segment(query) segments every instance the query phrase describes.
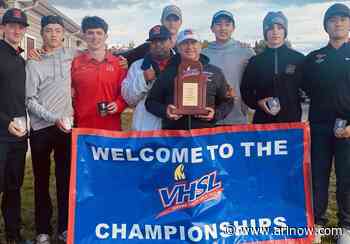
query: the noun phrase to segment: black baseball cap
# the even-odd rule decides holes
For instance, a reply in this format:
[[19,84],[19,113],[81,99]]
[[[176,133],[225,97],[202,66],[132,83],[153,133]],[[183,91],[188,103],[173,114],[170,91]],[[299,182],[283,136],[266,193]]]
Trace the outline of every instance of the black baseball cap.
[[29,26],[26,14],[21,10],[17,8],[12,8],[8,10],[7,10],[3,16],[2,20],[2,24],[4,25],[8,23],[17,23],[21,24],[26,27]]
[[327,32],[326,28],[326,24],[328,20],[332,17],[337,16],[342,16],[349,17],[350,19],[350,10],[348,6],[344,4],[337,3],[328,8],[324,16],[324,28]]
[[43,16],[41,19],[41,28],[43,28],[49,24],[58,24],[62,26],[64,29],[64,25],[63,18],[61,16],[53,15],[49,15],[47,16]]
[[152,41],[158,39],[167,39],[171,38],[171,34],[170,32],[165,26],[161,25],[157,25],[153,27],[152,27],[149,32],[149,38],[145,41]]
[[225,10],[221,10],[217,12],[213,15],[212,20],[211,26],[213,26],[216,22],[217,24],[218,20],[222,17],[225,17],[229,19],[233,24],[234,26],[235,24],[235,22],[233,14],[230,12]]

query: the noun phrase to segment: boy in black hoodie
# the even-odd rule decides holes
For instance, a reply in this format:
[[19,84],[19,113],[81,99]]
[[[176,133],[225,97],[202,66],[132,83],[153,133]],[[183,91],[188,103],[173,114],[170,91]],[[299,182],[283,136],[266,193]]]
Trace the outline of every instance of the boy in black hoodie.
[[23,182],[25,162],[25,157],[27,149],[26,126],[25,91],[25,82],[26,78],[25,69],[25,61],[20,55],[23,50],[19,46],[28,25],[25,13],[18,9],[9,9],[4,15],[2,21],[4,36],[4,40],[0,40],[0,60],[7,60],[0,65],[0,158],[0,193],[2,193],[2,216],[4,217],[6,238],[8,244],[22,243],[20,232],[21,218],[21,194],[20,190]]
[[[286,18],[282,12],[269,12],[263,21],[264,35],[268,47],[260,54],[251,58],[243,76],[241,87],[241,92],[243,100],[249,107],[256,110],[254,116],[253,123],[267,123],[290,122],[301,121],[301,102],[298,93],[301,79],[296,67],[304,61],[304,56],[300,53],[287,47],[285,42],[288,30],[288,23]],[[272,111],[268,106],[270,100],[275,101],[278,99],[280,110]]]

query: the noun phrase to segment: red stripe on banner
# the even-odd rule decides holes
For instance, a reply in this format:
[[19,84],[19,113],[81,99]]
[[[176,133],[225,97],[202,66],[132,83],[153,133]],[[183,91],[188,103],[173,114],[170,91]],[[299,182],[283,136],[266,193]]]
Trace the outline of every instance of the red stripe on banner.
[[[314,219],[312,199],[311,169],[311,147],[310,142],[311,144],[310,128],[308,124],[306,125],[304,129],[304,158],[303,162],[304,176],[304,182],[306,202],[306,210],[308,227],[314,227]],[[309,243],[311,243],[314,238],[314,234],[308,236]]]
[[130,138],[151,137],[186,137],[208,135],[220,133],[231,132],[243,132],[264,131],[268,131],[286,129],[304,129],[308,128],[308,123],[290,123],[268,124],[240,125],[226,126],[217,127],[213,128],[197,129],[189,130],[169,130],[147,131],[129,131],[125,132],[119,131],[114,131],[94,129],[82,128],[74,128],[73,131],[75,131],[78,137],[80,134],[87,135],[96,135],[108,137]]
[[69,212],[68,225],[68,229],[67,244],[74,244],[74,235],[75,219],[76,197],[76,176],[77,148],[77,141],[79,133],[76,133],[78,132],[74,130],[73,129],[72,134],[71,163],[70,183],[69,194]]

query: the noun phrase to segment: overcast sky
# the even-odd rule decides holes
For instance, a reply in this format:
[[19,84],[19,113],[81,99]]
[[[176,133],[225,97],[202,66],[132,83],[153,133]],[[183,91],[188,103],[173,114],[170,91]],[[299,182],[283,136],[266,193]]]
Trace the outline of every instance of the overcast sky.
[[149,29],[160,22],[160,17],[163,7],[169,4],[174,4],[179,6],[183,12],[183,27],[190,27],[198,30],[202,38],[211,41],[214,37],[210,30],[210,24],[212,15],[217,11],[223,9],[230,11],[234,14],[237,28],[234,34],[234,38],[246,42],[253,43],[257,40],[262,39],[262,20],[268,11],[283,11],[289,20],[289,39],[292,43],[294,48],[305,53],[309,52],[310,50],[319,48],[327,42],[327,36],[323,29],[323,17],[324,13],[328,7],[336,2],[346,3],[350,7],[350,1],[314,0],[205,0],[49,0],[54,6],[80,24],[83,17],[87,15],[97,15],[104,18],[110,24],[110,37],[108,41],[109,44],[127,44],[133,40],[137,45],[141,43],[146,39]]

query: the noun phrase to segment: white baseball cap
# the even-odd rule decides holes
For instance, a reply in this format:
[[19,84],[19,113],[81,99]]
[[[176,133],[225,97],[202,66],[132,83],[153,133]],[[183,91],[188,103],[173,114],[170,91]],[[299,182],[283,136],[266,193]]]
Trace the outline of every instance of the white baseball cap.
[[176,44],[178,45],[184,41],[189,39],[194,40],[199,42],[200,40],[200,38],[196,31],[195,31],[192,29],[185,29],[178,34]]

